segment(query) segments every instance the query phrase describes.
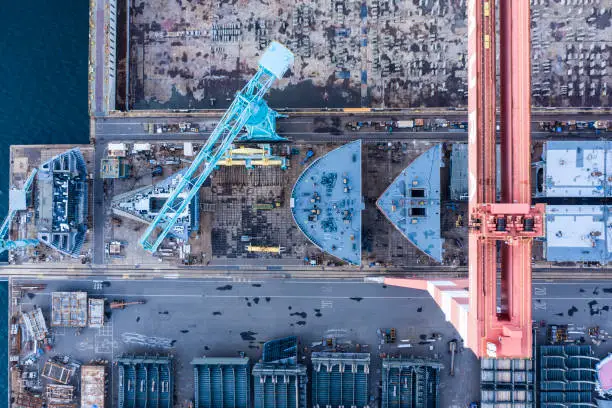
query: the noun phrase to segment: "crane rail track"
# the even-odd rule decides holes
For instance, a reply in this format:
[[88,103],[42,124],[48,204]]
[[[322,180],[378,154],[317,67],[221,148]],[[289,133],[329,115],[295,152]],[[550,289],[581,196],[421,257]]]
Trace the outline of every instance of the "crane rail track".
[[[263,267],[247,267],[243,270],[232,267],[206,268],[163,268],[151,267],[129,268],[109,266],[79,267],[38,265],[36,266],[7,266],[2,268],[0,274],[7,277],[16,278],[53,279],[104,277],[109,278],[140,279],[164,278],[169,279],[199,278],[256,279],[355,279],[381,277],[401,277],[453,279],[467,278],[468,274],[467,268],[424,267],[405,269],[396,268],[388,270],[378,269],[361,270],[357,269],[310,269],[294,267],[285,267],[281,269],[270,269]],[[582,281],[610,279],[612,275],[612,269],[580,268],[533,268],[533,278],[540,280]]]

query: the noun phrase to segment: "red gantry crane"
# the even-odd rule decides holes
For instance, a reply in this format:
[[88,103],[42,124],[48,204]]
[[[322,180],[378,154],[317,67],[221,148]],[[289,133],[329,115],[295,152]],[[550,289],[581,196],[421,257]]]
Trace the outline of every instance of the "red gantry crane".
[[533,238],[544,235],[544,204],[531,206],[530,160],[530,93],[530,0],[499,0],[500,40],[500,57],[501,201],[496,203],[496,35],[495,0],[468,0],[468,91],[469,207],[469,280],[432,281],[405,279],[386,279],[384,283],[427,290],[441,307],[447,319],[453,323],[469,348],[479,357],[510,358],[530,358],[532,353],[531,286],[531,258]]

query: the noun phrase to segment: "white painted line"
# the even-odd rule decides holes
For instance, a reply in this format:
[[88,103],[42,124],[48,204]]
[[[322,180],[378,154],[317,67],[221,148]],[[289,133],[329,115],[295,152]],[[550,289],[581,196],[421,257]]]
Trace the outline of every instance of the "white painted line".
[[164,275],[164,278],[167,279],[178,279],[180,275],[178,273],[176,274],[168,274]]
[[[119,293],[102,293],[93,296],[115,296],[119,297],[123,296],[128,297],[139,297],[143,298],[150,297],[205,297],[201,294],[155,294],[141,293],[137,294]],[[44,295],[48,296],[52,295],[48,292],[41,292],[36,295]],[[236,296],[239,297],[245,297],[243,296]]]
[[534,301],[535,299],[542,300],[586,300],[590,301],[593,300],[597,300],[608,301],[612,299],[612,296],[608,297],[593,297],[586,296],[582,297],[533,297]]
[[[348,296],[338,296],[316,295],[311,296],[305,295],[273,295],[269,296],[263,295],[258,295],[258,297],[282,298],[295,299],[338,299],[353,300]],[[432,299],[431,296],[412,296],[414,297],[406,296],[353,296],[362,299]],[[204,297],[211,298],[244,298],[244,295],[204,295]]]
[[604,280],[600,281],[576,281],[554,282],[550,282],[537,280],[533,280],[533,285],[548,285],[571,286],[573,287],[577,285],[593,286],[593,287],[601,285],[610,285],[612,282]]

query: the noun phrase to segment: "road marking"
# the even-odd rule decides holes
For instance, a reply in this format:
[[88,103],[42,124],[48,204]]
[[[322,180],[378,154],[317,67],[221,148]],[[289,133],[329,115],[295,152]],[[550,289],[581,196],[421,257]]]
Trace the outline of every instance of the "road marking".
[[180,275],[177,273],[175,274],[165,274],[164,277],[166,279],[178,279]]
[[535,310],[547,310],[547,306],[546,302],[535,302],[533,303]]
[[333,308],[333,301],[329,300],[321,300],[321,309],[326,309]]
[[536,296],[546,296],[547,293],[547,289],[545,288],[538,287],[534,287],[534,292]]

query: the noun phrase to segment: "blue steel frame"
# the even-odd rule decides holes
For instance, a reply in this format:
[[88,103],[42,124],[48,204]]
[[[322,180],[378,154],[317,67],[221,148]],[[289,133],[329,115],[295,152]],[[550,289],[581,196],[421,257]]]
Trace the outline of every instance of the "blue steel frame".
[[[155,219],[149,226],[139,241],[145,250],[154,253],[174,226],[177,220],[215,168],[218,162],[244,127],[251,116],[257,112],[258,105],[276,80],[280,78],[292,64],[293,56],[287,49],[278,43],[272,42],[260,61],[259,69],[254,76],[236,96],[236,97],[179,183],[177,187],[169,197]],[[158,236],[154,239],[153,232],[164,223],[164,225]],[[180,200],[179,195],[188,189],[188,195]]]

